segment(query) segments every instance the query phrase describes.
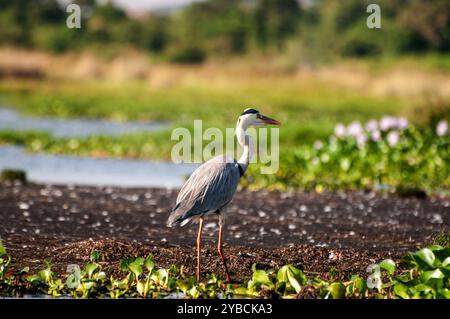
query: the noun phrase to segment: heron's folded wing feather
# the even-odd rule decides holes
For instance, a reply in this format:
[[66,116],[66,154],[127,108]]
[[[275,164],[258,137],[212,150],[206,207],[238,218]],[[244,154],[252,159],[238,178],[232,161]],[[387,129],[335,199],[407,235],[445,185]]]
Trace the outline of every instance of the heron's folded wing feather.
[[206,212],[219,210],[224,206],[230,202],[236,190],[240,177],[239,170],[235,161],[224,160],[223,156],[214,158],[200,166],[190,177],[181,189],[177,199],[177,205],[171,215],[171,219],[180,221],[193,216],[206,213]]

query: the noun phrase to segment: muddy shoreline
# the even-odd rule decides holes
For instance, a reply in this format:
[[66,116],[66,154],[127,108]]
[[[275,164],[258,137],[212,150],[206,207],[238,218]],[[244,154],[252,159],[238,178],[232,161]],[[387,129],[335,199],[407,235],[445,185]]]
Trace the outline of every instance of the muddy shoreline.
[[[321,194],[294,192],[257,192],[239,191],[228,209],[225,230],[225,248],[234,278],[241,279],[250,275],[253,262],[262,268],[273,268],[288,263],[300,266],[308,273],[326,278],[330,269],[335,269],[337,276],[343,279],[350,273],[365,273],[367,266],[384,258],[399,259],[406,251],[429,244],[437,231],[450,231],[450,198],[433,198],[399,197],[362,192]],[[72,187],[8,184],[0,184],[0,235],[8,251],[13,257],[13,268],[18,269],[27,265],[34,269],[42,267],[46,259],[51,260],[58,272],[64,271],[68,264],[87,262],[91,249],[97,249],[103,256],[103,263],[110,272],[116,272],[120,259],[131,255],[142,256],[152,253],[159,266],[166,267],[171,264],[184,265],[187,272],[193,273],[195,266],[195,247],[196,224],[173,230],[165,226],[168,213],[175,201],[177,190],[157,189],[132,189],[85,187]],[[222,269],[215,247],[217,232],[216,217],[206,218],[204,234],[205,246],[203,252],[204,273],[220,273]]]

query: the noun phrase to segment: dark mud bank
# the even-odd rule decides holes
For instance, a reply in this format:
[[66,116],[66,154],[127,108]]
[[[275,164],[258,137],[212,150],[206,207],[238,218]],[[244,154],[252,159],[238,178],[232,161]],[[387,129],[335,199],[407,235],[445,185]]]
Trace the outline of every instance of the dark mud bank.
[[[288,263],[303,265],[306,271],[319,274],[327,272],[331,268],[336,268],[340,273],[365,272],[367,265],[385,257],[398,258],[406,251],[430,243],[433,235],[440,231],[450,231],[450,200],[446,198],[405,198],[369,193],[331,193],[323,194],[288,192],[243,192],[238,192],[227,212],[225,231],[225,252],[229,255],[230,266],[235,276],[247,276],[251,271],[251,264],[256,263],[265,269]],[[120,259],[132,255],[143,255],[153,253],[157,262],[163,267],[172,264],[185,265],[187,272],[195,268],[195,255],[194,250],[196,231],[195,224],[179,229],[169,229],[165,225],[168,214],[175,201],[178,191],[161,189],[132,189],[81,187],[53,187],[37,185],[22,185],[0,184],[0,235],[14,260],[15,267],[29,265],[33,268],[42,266],[44,259],[51,259],[61,271],[68,264],[88,261],[90,251],[95,248],[103,254],[105,263],[114,272]],[[205,243],[204,258],[205,272],[221,272],[220,264],[215,248],[217,232],[216,217],[206,218],[204,234]]]

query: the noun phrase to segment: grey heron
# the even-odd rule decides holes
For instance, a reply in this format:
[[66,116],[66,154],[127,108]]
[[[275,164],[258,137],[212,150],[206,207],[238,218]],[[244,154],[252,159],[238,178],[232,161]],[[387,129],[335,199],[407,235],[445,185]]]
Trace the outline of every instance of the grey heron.
[[226,155],[220,155],[213,158],[204,163],[194,171],[182,187],[178,195],[175,206],[170,214],[167,223],[167,227],[182,226],[186,225],[190,221],[194,221],[199,223],[197,239],[197,269],[196,273],[197,281],[200,280],[201,239],[203,223],[203,217],[208,214],[217,214],[219,218],[218,252],[222,262],[225,272],[227,281],[230,283],[231,279],[223,252],[222,247],[222,229],[224,222],[224,209],[231,201],[236,191],[240,179],[246,170],[252,157],[253,141],[246,131],[250,126],[281,125],[278,121],[265,116],[255,109],[247,108],[239,117],[236,127],[236,134],[238,143],[243,147],[243,151],[242,155],[237,161]]

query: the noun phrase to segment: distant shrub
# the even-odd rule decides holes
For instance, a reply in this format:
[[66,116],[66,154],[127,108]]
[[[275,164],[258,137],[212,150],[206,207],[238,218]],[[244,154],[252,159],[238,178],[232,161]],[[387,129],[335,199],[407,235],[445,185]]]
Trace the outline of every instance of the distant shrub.
[[68,50],[73,49],[78,45],[77,38],[77,30],[71,30],[65,27],[58,28],[42,26],[43,27],[36,28],[39,30],[33,34],[33,44],[38,48],[52,52],[56,53],[60,53]]
[[187,48],[181,49],[175,53],[170,57],[170,61],[175,63],[184,64],[198,64],[203,62],[206,58],[206,54],[203,50],[199,48],[191,47],[192,48]]
[[6,170],[2,170],[0,174],[0,181],[4,182],[7,181],[18,181],[22,183],[26,183],[27,181],[26,173],[25,172],[21,170],[5,169]]
[[350,29],[339,39],[339,51],[341,55],[346,56],[352,56],[356,57],[367,56],[372,56],[380,54],[383,50],[382,44],[380,43],[378,35],[374,32],[380,32],[368,29],[364,29],[358,26]]

